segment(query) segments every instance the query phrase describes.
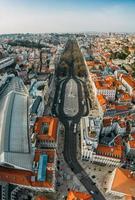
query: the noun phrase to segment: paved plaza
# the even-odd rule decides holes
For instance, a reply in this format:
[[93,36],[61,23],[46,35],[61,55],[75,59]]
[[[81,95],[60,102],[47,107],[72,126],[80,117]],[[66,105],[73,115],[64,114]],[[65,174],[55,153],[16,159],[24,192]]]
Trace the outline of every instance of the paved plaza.
[[77,83],[72,79],[70,79],[66,85],[65,91],[64,106],[64,113],[69,116],[71,117],[75,116],[78,112],[79,111],[78,98],[78,90]]

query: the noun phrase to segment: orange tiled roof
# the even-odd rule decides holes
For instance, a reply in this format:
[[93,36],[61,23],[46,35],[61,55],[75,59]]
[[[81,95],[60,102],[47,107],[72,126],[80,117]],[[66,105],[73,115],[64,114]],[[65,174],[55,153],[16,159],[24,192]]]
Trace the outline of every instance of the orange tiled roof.
[[100,94],[101,95],[97,95],[98,100],[101,106],[106,105],[107,105],[108,102],[104,95]]
[[121,81],[117,80],[115,80],[116,87],[118,88],[119,86],[123,86],[122,85]]
[[123,156],[123,146],[119,145],[115,146],[112,147],[100,144],[99,144],[96,150],[96,153],[99,155],[110,157],[119,158],[120,160]]
[[129,47],[129,51],[135,51],[135,48],[133,47]]
[[135,150],[135,140],[131,140],[127,142],[129,143],[128,144],[130,148],[134,148]]
[[120,120],[119,125],[121,128],[125,128],[126,126],[126,122],[125,121],[121,121]]
[[114,120],[110,117],[107,117],[103,119],[103,127],[106,127],[111,125],[112,124],[112,120]]
[[[53,187],[53,183],[49,181],[47,181],[47,180],[43,182],[37,181],[37,173],[35,172],[28,171],[24,170],[14,169],[2,167],[0,167],[0,180],[6,182],[13,184],[23,185],[25,186],[40,187],[44,187],[51,188]],[[46,171],[47,176],[52,175],[53,171],[47,169],[47,173]],[[35,180],[33,181],[30,179],[33,177],[35,177]]]
[[125,196],[124,200],[135,200],[135,198],[134,197],[125,195]]
[[131,76],[127,75],[124,75],[123,73],[122,78],[133,88],[135,88],[135,81]]
[[121,168],[116,168],[115,171],[115,173],[112,184],[111,189],[113,191],[119,192],[125,194],[125,195],[135,197],[135,177],[129,170]]
[[86,61],[87,65],[90,66],[95,66],[95,62],[93,61]]
[[128,93],[122,92],[121,91],[121,95],[119,99],[121,101],[131,101],[132,99],[132,98]]
[[92,195],[82,192],[73,191],[69,191],[68,193],[67,200],[92,200]]
[[135,140],[135,133],[132,133],[131,136],[132,140]]
[[114,139],[114,142],[115,146],[118,145],[122,145],[123,143],[122,136],[121,135],[117,135]]
[[120,127],[122,128],[126,127],[126,122],[124,121],[120,121],[120,117],[116,115],[117,116],[111,117],[104,117],[103,120],[103,127],[110,126],[112,123],[117,122],[118,122]]
[[110,82],[108,83],[112,82],[112,83],[116,81],[115,77],[111,76],[106,76],[105,79],[105,81]]
[[118,115],[117,115],[113,117],[113,121],[118,121],[122,118]]
[[115,109],[118,110],[122,110],[120,111],[124,110],[128,110],[129,108],[129,106],[127,105],[115,105]]
[[112,80],[95,80],[94,83],[95,81],[95,85],[97,89],[104,90],[115,90],[115,86],[113,84]]
[[[34,130],[38,135],[38,139],[41,140],[52,140],[56,141],[57,137],[58,120],[57,118],[51,117],[47,116],[49,117],[38,117],[35,123]],[[43,134],[41,131],[42,125],[43,123],[47,123],[49,127],[48,129],[48,133],[47,134]]]

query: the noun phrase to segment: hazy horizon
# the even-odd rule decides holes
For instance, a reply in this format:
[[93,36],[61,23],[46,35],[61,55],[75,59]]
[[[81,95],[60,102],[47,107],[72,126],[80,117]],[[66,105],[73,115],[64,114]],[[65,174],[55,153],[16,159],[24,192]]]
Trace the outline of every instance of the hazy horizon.
[[135,11],[135,0],[109,0],[111,1],[103,0],[104,1],[96,0],[67,0],[69,1],[61,0],[44,0],[24,0],[20,2],[17,0],[0,0],[1,5],[0,8],[0,34],[21,33],[63,33],[86,32],[135,32]]

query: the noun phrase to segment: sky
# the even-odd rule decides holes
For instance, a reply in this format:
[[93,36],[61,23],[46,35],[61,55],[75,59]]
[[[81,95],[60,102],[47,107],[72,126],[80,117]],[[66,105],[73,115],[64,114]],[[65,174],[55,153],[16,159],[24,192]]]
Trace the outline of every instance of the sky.
[[9,33],[29,33],[62,32],[85,32],[89,31],[106,32],[135,32],[135,0],[0,0],[0,34]]

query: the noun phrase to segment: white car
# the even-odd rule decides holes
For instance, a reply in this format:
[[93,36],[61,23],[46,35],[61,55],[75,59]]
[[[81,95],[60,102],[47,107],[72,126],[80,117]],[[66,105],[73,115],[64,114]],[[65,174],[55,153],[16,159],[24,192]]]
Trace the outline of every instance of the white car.
[[61,103],[61,99],[60,100],[59,98],[58,103]]
[[94,191],[91,190],[90,193],[93,194],[94,194]]
[[78,124],[74,124],[74,131],[72,132],[76,133],[77,125]]

